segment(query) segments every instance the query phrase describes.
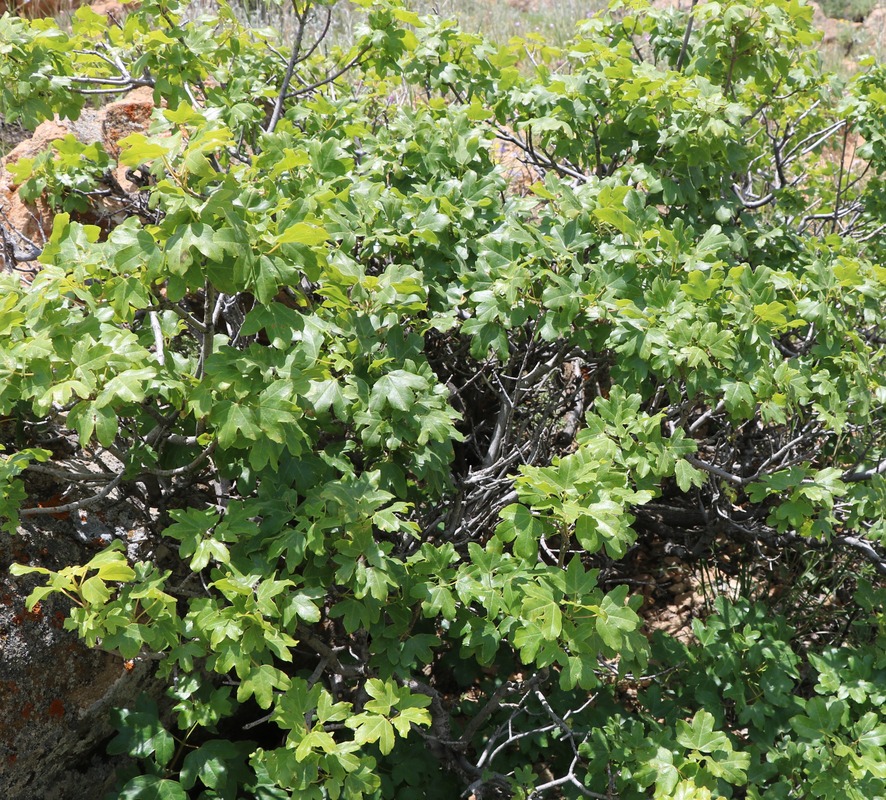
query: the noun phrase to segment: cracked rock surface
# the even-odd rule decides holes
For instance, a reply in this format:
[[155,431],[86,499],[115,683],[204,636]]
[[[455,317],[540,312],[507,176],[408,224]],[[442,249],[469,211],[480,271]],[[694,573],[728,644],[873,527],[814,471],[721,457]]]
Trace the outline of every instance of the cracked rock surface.
[[14,536],[0,532],[0,783],[2,800],[97,800],[114,785],[115,770],[124,763],[119,757],[109,758],[104,754],[107,741],[114,733],[107,714],[114,706],[131,706],[142,691],[158,697],[161,685],[153,680],[150,662],[136,662],[129,671],[119,655],[88,648],[73,633],[63,628],[71,604],[57,595],[48,597],[30,611],[25,602],[32,588],[42,582],[36,576],[12,577],[8,567],[14,562],[55,569],[89,560],[110,536],[138,534],[124,505],[112,515],[109,511],[104,520],[42,517],[22,525]]

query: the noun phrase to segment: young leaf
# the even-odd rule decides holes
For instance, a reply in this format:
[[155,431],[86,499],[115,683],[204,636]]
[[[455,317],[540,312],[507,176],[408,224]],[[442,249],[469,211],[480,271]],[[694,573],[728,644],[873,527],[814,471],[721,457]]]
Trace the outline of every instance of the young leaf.
[[677,720],[677,730],[676,739],[679,744],[686,748],[706,753],[717,751],[732,752],[732,746],[727,736],[720,731],[714,732],[714,716],[705,710],[700,710],[695,714],[690,723],[681,720]]

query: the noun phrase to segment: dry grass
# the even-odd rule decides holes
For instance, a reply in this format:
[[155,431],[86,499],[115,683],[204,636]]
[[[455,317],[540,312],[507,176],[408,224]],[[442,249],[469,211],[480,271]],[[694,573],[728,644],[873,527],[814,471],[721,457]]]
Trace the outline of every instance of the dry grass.
[[607,7],[607,0],[436,0],[418,0],[415,7],[422,13],[437,13],[445,17],[457,18],[465,32],[481,32],[495,41],[504,42],[514,36],[525,36],[529,34],[540,34],[556,45],[565,43],[574,33],[576,23]]
[[[463,31],[482,33],[494,41],[505,42],[512,37],[539,33],[555,44],[562,44],[572,37],[577,22],[590,16],[607,6],[607,0],[414,0],[409,6],[421,15],[436,15],[448,19],[457,19]],[[232,0],[232,5],[240,20],[254,28],[270,28],[278,31],[283,42],[292,40],[296,27],[294,14],[289,3],[271,3],[264,0]],[[360,21],[360,13],[344,0],[339,0],[333,6],[331,27],[326,41],[328,45],[347,45],[355,39],[355,31]],[[195,17],[216,8],[214,0],[195,0],[189,8],[188,16]],[[313,24],[319,32],[325,19],[319,15]]]
[[[439,15],[444,18],[457,20],[464,31],[482,33],[493,41],[504,42],[515,36],[541,35],[554,45],[565,44],[574,34],[576,23],[606,8],[609,0],[412,0],[411,7],[419,14]],[[826,33],[820,48],[824,67],[846,77],[857,71],[862,56],[872,55],[879,61],[886,59],[886,10],[886,0],[881,0],[880,5],[865,22],[858,23],[816,15],[817,22]],[[229,0],[243,22],[255,28],[269,28],[278,32],[283,43],[292,41],[296,27],[293,11],[288,1],[272,2],[265,0]],[[344,0],[338,0],[332,7],[332,22],[325,46],[347,45],[354,41],[356,29],[360,21],[360,12]],[[215,9],[215,0],[194,0],[187,15],[194,16]],[[689,0],[651,0],[656,5],[687,7]],[[318,15],[314,26],[318,34],[325,20]]]

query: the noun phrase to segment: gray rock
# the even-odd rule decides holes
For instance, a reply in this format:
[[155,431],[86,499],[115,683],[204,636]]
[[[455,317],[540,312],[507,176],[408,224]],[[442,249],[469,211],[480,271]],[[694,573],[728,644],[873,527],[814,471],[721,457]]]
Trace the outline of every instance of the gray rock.
[[57,596],[47,598],[31,612],[26,607],[26,598],[39,579],[31,576],[13,577],[8,573],[9,564],[17,562],[57,569],[69,564],[86,562],[98,550],[104,536],[86,544],[79,540],[72,521],[41,517],[21,528],[16,536],[0,532],[0,796],[6,800],[98,800],[114,785],[115,771],[124,761],[104,755],[106,742],[114,732],[109,720],[109,710],[116,706],[132,706],[142,690],[158,698],[162,692],[147,661],[126,665],[120,656],[85,647],[74,634],[62,628],[71,603]]

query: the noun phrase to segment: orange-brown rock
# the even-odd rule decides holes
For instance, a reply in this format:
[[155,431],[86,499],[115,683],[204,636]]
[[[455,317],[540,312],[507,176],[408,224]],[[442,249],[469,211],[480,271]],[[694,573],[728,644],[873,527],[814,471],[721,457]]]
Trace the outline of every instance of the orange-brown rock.
[[133,10],[138,6],[135,4],[130,4],[126,7],[116,0],[101,0],[90,4],[91,9],[97,13],[115,20],[120,20],[128,10]]
[[116,158],[120,151],[118,144],[120,140],[133,133],[146,131],[150,123],[154,106],[152,88],[145,86],[134,90],[121,100],[107,105],[102,109],[101,130],[101,138],[108,153]]
[[[51,231],[53,214],[43,201],[26,202],[20,197],[17,184],[6,166],[25,158],[33,158],[51,146],[52,142],[71,134],[85,144],[101,142],[112,157],[119,155],[119,140],[133,133],[147,131],[153,109],[152,93],[150,87],[142,87],[131,92],[119,101],[111,103],[99,110],[84,109],[77,121],[57,119],[41,123],[31,137],[21,142],[0,161],[0,222],[15,249],[21,253],[27,253],[45,242]],[[96,207],[94,223],[113,218],[123,205],[119,199],[108,198],[103,207]],[[125,178],[125,169],[119,168],[115,172],[116,181],[127,191],[134,191],[136,187]],[[5,265],[0,253],[0,263],[8,269],[15,265]],[[30,265],[24,264],[19,267],[28,270]]]
[[6,169],[7,165],[16,163],[23,158],[33,158],[50,146],[53,141],[63,138],[71,132],[69,127],[57,121],[46,121],[37,128],[32,136],[15,147],[7,156],[0,160],[0,221],[15,250],[27,252],[35,245],[43,245],[51,228],[52,212],[44,202],[26,203],[19,197],[17,185],[11,173]]

